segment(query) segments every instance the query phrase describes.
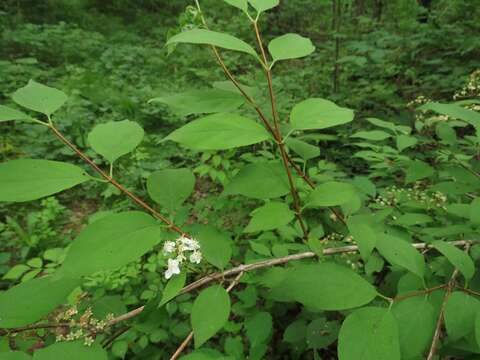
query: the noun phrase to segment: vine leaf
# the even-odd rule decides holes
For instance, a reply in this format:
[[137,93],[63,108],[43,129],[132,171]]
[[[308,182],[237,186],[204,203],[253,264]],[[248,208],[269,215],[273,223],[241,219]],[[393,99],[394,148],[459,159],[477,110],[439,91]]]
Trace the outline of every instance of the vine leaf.
[[191,320],[194,336],[195,348],[198,348],[217,333],[227,322],[230,312],[231,307],[229,294],[227,292],[222,286],[216,285],[208,288],[202,291],[194,301],[191,313]]
[[28,109],[47,115],[48,117],[62,106],[68,99],[67,95],[61,91],[38,83],[31,79],[26,86],[19,89],[13,93],[12,98],[17,104]]
[[81,168],[71,164],[55,161],[31,159],[19,159],[6,162],[0,164],[0,201],[18,202],[22,202],[34,200],[60,192],[87,181],[90,177]]

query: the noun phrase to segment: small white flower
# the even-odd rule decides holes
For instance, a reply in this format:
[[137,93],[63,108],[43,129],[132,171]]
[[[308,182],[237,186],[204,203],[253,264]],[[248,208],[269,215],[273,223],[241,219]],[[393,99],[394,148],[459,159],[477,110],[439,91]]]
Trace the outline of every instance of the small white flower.
[[171,241],[166,241],[164,244],[164,249],[163,247],[164,253],[166,253],[167,254],[175,252],[176,246],[175,242]]
[[202,255],[200,251],[196,251],[191,254],[189,259],[191,263],[198,264],[200,263],[202,259]]
[[180,264],[178,260],[174,259],[168,259],[168,267],[164,275],[166,279],[170,279],[173,275],[177,275],[180,274],[180,270],[179,266]]
[[181,236],[177,241],[181,243],[182,247],[182,251],[195,251],[200,249],[200,246],[197,240],[188,238],[189,237]]

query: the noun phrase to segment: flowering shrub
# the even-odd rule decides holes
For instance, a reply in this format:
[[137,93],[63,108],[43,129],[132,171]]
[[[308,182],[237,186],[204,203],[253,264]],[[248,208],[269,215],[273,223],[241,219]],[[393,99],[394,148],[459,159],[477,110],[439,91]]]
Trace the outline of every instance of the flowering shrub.
[[[67,147],[86,166],[43,159],[18,159],[0,163],[0,202],[24,202],[43,198],[88,182],[108,183],[140,209],[98,215],[81,231],[54,272],[40,273],[0,294],[0,332],[14,344],[17,335],[24,333],[40,339],[38,348],[30,348],[35,359],[106,359],[112,345],[112,356],[122,357],[129,352],[138,358],[158,358],[158,354],[145,353],[136,344],[115,342],[135,327],[148,333],[150,324],[164,321],[179,308],[178,316],[189,316],[189,329],[177,332],[185,337],[168,356],[172,359],[245,359],[279,358],[286,353],[289,358],[319,359],[324,358],[386,360],[449,357],[474,358],[480,350],[480,284],[475,264],[480,260],[478,232],[480,225],[480,177],[478,161],[480,150],[480,115],[478,111],[477,72],[461,95],[462,101],[446,104],[420,98],[411,104],[416,110],[415,127],[367,117],[364,128],[340,139],[353,150],[352,158],[362,165],[358,174],[321,158],[320,148],[324,138],[355,119],[354,111],[313,95],[288,109],[278,109],[273,72],[278,64],[306,57],[316,51],[310,39],[292,33],[273,38],[265,48],[259,26],[264,13],[277,6],[279,0],[227,0],[251,25],[258,49],[234,36],[211,30],[198,2],[183,20],[190,19],[192,24],[182,24],[183,31],[168,38],[169,51],[181,46],[202,45],[209,48],[229,82],[216,82],[212,88],[153,98],[150,102],[164,104],[189,121],[163,139],[191,150],[201,159],[203,152],[221,152],[241,148],[242,167],[221,178],[222,189],[213,195],[255,209],[235,224],[196,221],[199,214],[185,214],[182,205],[193,198],[198,180],[189,168],[160,168],[149,175],[144,188],[150,199],[146,201],[119,182],[116,165],[119,158],[133,151],[144,140],[144,130],[137,123],[127,120],[97,124],[88,135],[90,150],[103,158],[106,166],[99,165],[61,132],[55,112],[69,100],[64,92],[32,81],[12,94],[13,106],[0,105],[0,121],[19,121],[42,127]],[[152,256],[151,270],[156,275],[156,261],[162,265],[158,275],[166,280],[144,304],[119,313],[90,307],[82,296],[92,279],[106,272],[115,272],[146,256]],[[265,74],[268,104],[255,100],[261,83],[242,85],[224,60],[224,51],[235,51],[250,57]],[[29,359],[24,351],[4,352],[9,359]],[[171,346],[163,333],[150,336]],[[215,167],[222,165],[222,156],[211,157]],[[120,302],[121,310],[134,302]],[[288,112],[288,120],[279,115]]]

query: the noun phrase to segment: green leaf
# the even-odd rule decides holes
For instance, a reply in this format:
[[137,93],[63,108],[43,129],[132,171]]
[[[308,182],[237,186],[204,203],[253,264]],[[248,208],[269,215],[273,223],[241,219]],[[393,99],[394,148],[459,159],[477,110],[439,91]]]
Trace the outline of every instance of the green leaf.
[[311,192],[307,200],[307,206],[312,207],[324,207],[342,205],[347,203],[353,199],[356,194],[355,188],[350,184],[332,181],[315,186],[317,187]]
[[32,360],[32,357],[25,353],[20,351],[11,351],[7,352],[0,352],[1,358],[3,360]]
[[167,169],[154,172],[147,178],[147,190],[149,195],[152,199],[171,213],[175,211],[193,192],[195,184],[195,177],[191,170],[184,168],[178,169]]
[[25,159],[19,159],[6,162],[0,164],[0,201],[21,202],[34,200],[60,192],[82,183],[90,179],[86,173],[80,168],[71,164],[60,162],[47,160]]
[[140,144],[144,136],[144,130],[136,123],[125,119],[124,121],[112,122],[97,125],[88,135],[88,141],[94,150],[101,155],[111,163],[117,160],[118,158],[131,152]]
[[191,313],[191,320],[194,336],[195,348],[198,348],[217,333],[227,322],[230,312],[230,298],[228,293],[223,287],[216,285],[203,290],[194,301]]
[[430,110],[443,115],[446,115],[452,118],[463,120],[472,125],[478,129],[480,129],[480,113],[472,110],[467,109],[459,105],[455,104],[445,104],[439,103],[431,102],[424,105],[419,108],[421,110]]
[[412,226],[425,224],[430,223],[434,220],[429,216],[425,214],[419,213],[405,213],[399,217],[395,222],[397,224],[405,226]]
[[13,93],[12,98],[17,104],[28,109],[45,114],[45,115],[49,116],[61,107],[66,101],[68,99],[66,94],[61,91],[38,83],[31,79],[26,86],[19,89]]
[[0,293],[0,307],[1,311],[0,318],[0,328],[13,328],[27,325],[35,322],[52,311],[59,305],[66,301],[67,297],[72,291],[76,287],[81,283],[77,280],[68,278],[48,277],[41,277],[24,282]]
[[161,301],[160,302],[158,306],[159,307],[163,306],[165,304],[177,296],[181,290],[184,286],[186,281],[186,271],[182,271],[179,275],[175,276],[172,277],[168,282],[163,292]]
[[250,345],[252,348],[266,342],[272,333],[273,326],[273,322],[272,317],[269,313],[265,312],[257,312],[254,316],[250,318],[245,321],[245,326],[246,334],[250,342]]
[[376,246],[377,249],[384,258],[391,264],[399,266],[408,270],[420,277],[423,278],[425,271],[425,266],[424,257],[409,243],[399,238],[384,234],[378,238]]
[[0,122],[10,121],[17,120],[31,120],[31,117],[24,113],[20,111],[6,106],[0,105]]
[[406,148],[411,147],[417,144],[418,140],[414,137],[406,135],[398,135],[396,139],[396,143],[398,151],[401,152],[406,149]]
[[248,4],[247,0],[223,0],[227,3],[245,12],[246,13],[248,13]]
[[287,146],[291,149],[306,161],[317,157],[320,155],[320,148],[317,146],[312,145],[306,142],[296,139],[292,138],[288,138],[286,141]]
[[250,164],[243,167],[227,185],[223,195],[232,195],[239,194],[250,198],[263,199],[276,198],[288,194],[290,190],[286,173],[284,167],[280,162],[275,161],[273,162],[262,162]]
[[113,296],[106,295],[108,296],[103,296],[92,304],[92,312],[94,317],[98,319],[106,318],[109,314],[113,314],[114,316],[118,316],[122,315],[127,312],[127,309],[121,296],[122,295],[111,295]]
[[377,295],[376,289],[359,275],[350,269],[333,263],[318,263],[320,264],[300,265],[295,265],[287,270],[283,281],[274,289],[276,293],[286,294],[306,306],[316,310],[341,310],[348,309],[364,305],[373,300]]
[[395,303],[392,309],[393,314],[397,321],[399,332],[399,337],[402,359],[411,359],[416,357],[420,358],[429,347],[431,343],[436,323],[436,318],[434,308],[425,297],[418,296],[409,298]]
[[165,97],[159,97],[151,99],[149,102],[158,102],[163,103],[169,106],[177,113],[181,116],[186,116],[194,114],[222,113],[232,111],[238,108],[244,103],[244,99],[239,93],[217,89],[210,89],[208,90],[192,90],[187,92]]
[[86,226],[70,246],[64,262],[59,271],[70,276],[77,277],[89,275],[98,271],[114,270],[137,259],[153,248],[160,241],[160,228],[156,220],[149,215],[138,211],[131,211],[107,216]]
[[26,272],[30,270],[30,267],[26,265],[22,264],[18,264],[11,268],[3,277],[3,279],[8,280],[14,280],[18,279]]
[[374,130],[372,131],[361,131],[354,133],[356,134],[351,135],[352,138],[359,138],[367,140],[376,141],[381,141],[389,138],[393,136],[392,135],[384,131],[378,130]]
[[200,244],[201,248],[202,254],[206,261],[220,269],[223,270],[230,260],[232,255],[231,238],[226,234],[209,225],[204,225],[202,226],[197,226],[194,232],[195,235]]
[[471,222],[476,225],[480,225],[480,197],[477,197],[472,201],[470,205],[469,216]]
[[248,0],[248,1],[257,11],[259,13],[266,11],[275,7],[279,5],[279,0]]
[[340,107],[331,101],[319,98],[313,98],[302,101],[293,107],[290,118],[293,129],[300,130],[324,129],[351,122],[354,118],[354,112],[349,109]]
[[177,43],[182,43],[199,44],[210,45],[222,48],[246,53],[257,57],[256,51],[247,43],[231,35],[204,29],[194,29],[192,30],[185,31],[172,37],[167,41],[166,45],[169,45]]
[[276,38],[271,41],[268,46],[269,51],[272,56],[274,62],[282,60],[301,58],[309,55],[315,51],[315,48],[312,43],[310,39],[301,36],[297,34],[289,33]]
[[435,172],[433,168],[425,162],[418,160],[413,160],[408,162],[408,166],[406,170],[406,176],[405,180],[406,184],[407,184],[426,178],[431,177]]
[[337,340],[340,327],[340,324],[336,321],[326,321],[326,319],[322,317],[323,318],[318,318],[309,323],[307,327],[306,341],[310,349],[321,349],[330,346],[333,342]]
[[355,311],[348,316],[343,323],[339,333],[338,346],[338,354],[339,360],[401,360],[398,329],[395,319],[391,313],[387,309],[372,307],[366,307]]
[[90,346],[83,345],[83,341],[77,340],[78,341],[62,342],[57,342],[43,349],[35,351],[33,359],[38,360],[69,359],[67,360],[108,360],[107,352],[98,344],[94,344]]
[[360,254],[364,260],[369,258],[377,242],[377,232],[374,228],[372,224],[372,220],[371,216],[367,215],[356,215],[348,218],[347,222],[348,228],[356,243],[358,245]]
[[259,124],[245,117],[235,114],[220,113],[208,116],[191,122],[176,130],[166,137],[165,140],[172,140],[194,150],[224,150],[258,143],[270,139],[270,134]]
[[478,346],[480,346],[480,311],[477,311],[475,317],[475,324],[474,322],[475,331],[474,329],[475,335],[475,339]]
[[255,210],[252,213],[253,216],[248,225],[244,230],[244,232],[256,232],[260,231],[273,230],[285,225],[292,221],[295,216],[294,212],[284,203],[275,202],[271,202]]
[[448,298],[445,308],[445,312],[444,316],[445,320],[445,325],[449,338],[454,341],[458,340],[474,332],[475,326],[475,320],[477,312],[480,311],[480,302],[475,298],[466,294],[463,292],[458,291],[452,293]]
[[463,275],[467,281],[473,278],[475,271],[475,265],[473,261],[467,253],[459,249],[453,245],[447,242],[441,241],[436,241],[431,244],[455,266]]
[[395,133],[397,131],[396,126],[394,123],[390,122],[375,118],[366,118],[367,121],[373,125],[383,128],[387,129]]

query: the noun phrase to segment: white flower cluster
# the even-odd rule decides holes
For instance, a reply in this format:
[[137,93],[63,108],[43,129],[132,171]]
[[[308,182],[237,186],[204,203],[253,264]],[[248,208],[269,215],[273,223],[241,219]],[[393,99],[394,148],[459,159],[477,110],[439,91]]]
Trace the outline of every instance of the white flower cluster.
[[192,238],[181,236],[175,240],[177,241],[166,241],[164,245],[164,254],[170,257],[168,260],[168,267],[164,274],[166,279],[170,279],[173,275],[177,275],[181,273],[180,266],[181,264],[188,259],[191,263],[195,264],[199,264],[202,259],[202,254],[200,250],[200,245],[198,241]]

